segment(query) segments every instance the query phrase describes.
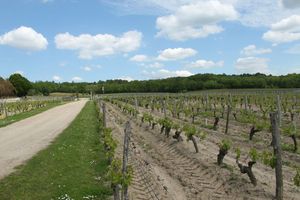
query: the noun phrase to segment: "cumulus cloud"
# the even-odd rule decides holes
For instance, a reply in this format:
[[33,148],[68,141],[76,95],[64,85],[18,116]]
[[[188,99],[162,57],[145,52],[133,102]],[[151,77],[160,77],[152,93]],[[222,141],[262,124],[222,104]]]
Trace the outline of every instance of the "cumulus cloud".
[[253,56],[258,55],[271,53],[272,51],[272,49],[266,48],[267,49],[261,48],[260,49],[258,48],[254,45],[250,45],[248,46],[247,46],[244,48],[243,49],[241,52],[242,55],[249,56]]
[[264,39],[273,43],[273,44],[277,44],[290,42],[298,40],[300,40],[300,15],[293,15],[291,16],[271,25],[271,29],[265,33],[263,35],[263,39]]
[[76,76],[72,78],[72,81],[77,82],[81,82],[83,79],[80,77]]
[[267,74],[270,73],[268,67],[268,63],[269,59],[264,58],[252,57],[247,57],[243,58],[238,58],[235,65],[235,69],[240,73],[249,73],[251,74],[256,73],[258,72]]
[[148,68],[160,68],[164,66],[163,64],[158,62],[153,62],[155,63],[152,63],[148,65],[145,66]]
[[300,1],[298,0],[281,0],[282,5],[286,8],[291,9],[296,9],[294,8],[300,7]]
[[125,80],[129,82],[133,81],[134,79],[132,77],[128,76],[123,76],[116,79],[122,80]]
[[55,36],[55,40],[56,46],[59,49],[74,50],[79,51],[79,58],[84,59],[91,59],[97,57],[116,54],[117,53],[127,53],[135,50],[139,48],[141,44],[142,37],[142,33],[137,31],[130,31],[125,33],[119,37],[113,35],[107,34],[100,34],[94,35],[86,34],[82,34],[78,36],[74,36],[69,33],[62,33]]
[[130,61],[139,62],[145,62],[149,60],[148,56],[140,54],[138,55],[136,55],[130,58]]
[[52,77],[53,81],[61,81],[62,79],[60,76],[56,75],[55,75]]
[[197,51],[193,49],[189,48],[169,48],[160,52],[160,53],[157,58],[158,60],[162,61],[179,60],[187,58],[195,55],[196,53],[197,55]]
[[44,50],[47,48],[48,42],[46,38],[40,33],[36,32],[35,30],[30,27],[28,27],[22,26],[18,28],[10,31],[2,35],[0,35],[0,45],[7,45],[16,48],[32,51],[37,51]]
[[213,68],[216,67],[222,67],[224,65],[224,61],[214,62],[215,61],[203,60],[197,60],[197,61],[187,64],[186,67],[190,68],[207,69]]
[[88,72],[92,70],[92,68],[88,66],[85,66],[82,68],[83,70]]
[[148,78],[155,79],[165,78],[174,77],[187,77],[193,75],[195,75],[194,74],[186,70],[178,70],[172,71],[165,69],[161,69],[157,71],[143,71],[143,73],[142,74]]
[[157,36],[165,37],[172,40],[183,41],[189,39],[200,38],[204,38],[212,34],[216,34],[222,32],[223,28],[218,25],[219,22],[229,20],[233,20],[237,19],[238,13],[232,5],[227,4],[223,4],[218,1],[214,0],[208,1],[201,1],[181,6],[174,14],[158,17],[156,21],[156,26],[159,31],[157,34]]

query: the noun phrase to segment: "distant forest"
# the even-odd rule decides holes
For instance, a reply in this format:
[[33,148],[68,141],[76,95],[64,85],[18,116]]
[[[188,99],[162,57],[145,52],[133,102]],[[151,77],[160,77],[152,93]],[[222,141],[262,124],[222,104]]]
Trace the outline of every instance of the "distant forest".
[[[0,94],[8,94],[10,97],[12,92],[17,96],[42,94],[47,95],[54,92],[73,93],[88,93],[91,91],[98,94],[105,93],[123,93],[146,92],[171,92],[171,93],[192,91],[208,89],[233,89],[256,88],[300,88],[300,74],[293,74],[278,76],[266,75],[258,73],[256,74],[228,75],[222,74],[218,75],[212,74],[199,74],[188,77],[178,77],[162,79],[137,81],[113,80],[101,81],[89,83],[85,82],[78,83],[72,82],[73,83],[67,82],[60,83],[45,81],[30,82],[30,88],[25,80],[28,80],[26,78],[19,75],[13,75],[7,80],[0,79]],[[27,92],[16,93],[23,84],[26,84],[26,88]],[[17,81],[22,79],[21,83]],[[12,84],[9,84],[10,79]],[[5,93],[1,90],[6,91]]]

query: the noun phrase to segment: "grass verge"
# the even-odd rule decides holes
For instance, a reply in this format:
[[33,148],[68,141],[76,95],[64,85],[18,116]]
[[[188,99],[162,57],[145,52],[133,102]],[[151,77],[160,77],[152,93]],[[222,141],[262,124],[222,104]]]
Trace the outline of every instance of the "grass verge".
[[12,116],[8,116],[8,117],[4,119],[0,119],[0,128],[11,124],[29,117],[36,115],[52,108],[64,104],[60,102],[55,102],[53,103],[49,103],[44,107],[40,108],[30,111],[18,114]]
[[47,149],[41,151],[24,165],[19,167],[16,172],[1,180],[0,183],[0,200],[15,200],[24,199],[28,200],[53,199],[97,199],[102,200],[108,198],[112,193],[105,179],[105,174],[107,170],[108,164],[105,158],[103,145],[99,140],[99,131],[100,123],[98,119],[95,103],[89,101],[81,112],[71,124],[68,128],[63,131]]

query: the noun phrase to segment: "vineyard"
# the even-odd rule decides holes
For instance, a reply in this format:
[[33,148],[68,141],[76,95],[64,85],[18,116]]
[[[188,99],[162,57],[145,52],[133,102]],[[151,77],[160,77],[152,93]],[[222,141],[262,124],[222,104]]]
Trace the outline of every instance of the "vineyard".
[[33,99],[10,101],[1,100],[0,103],[0,120],[9,117],[19,114],[35,110],[41,108],[45,107],[48,105],[58,103],[60,102],[74,100],[70,98],[64,98],[66,99],[60,98],[52,98],[48,97],[50,98]]
[[[98,100],[99,109],[105,127],[103,131],[104,142],[111,165],[110,176],[116,200],[120,190],[124,199],[274,199],[300,199],[300,151],[298,146],[300,122],[300,94],[294,91],[271,91],[250,91],[246,92],[234,91],[207,92],[184,94],[111,95],[101,96]],[[127,146],[125,141],[131,139]],[[121,161],[123,155],[123,167]],[[126,136],[129,132],[131,136]]]

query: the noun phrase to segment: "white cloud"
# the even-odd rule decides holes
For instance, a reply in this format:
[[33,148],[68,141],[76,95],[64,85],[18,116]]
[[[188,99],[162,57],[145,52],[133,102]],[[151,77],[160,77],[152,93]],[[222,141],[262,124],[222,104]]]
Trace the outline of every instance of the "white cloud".
[[300,7],[300,1],[298,0],[281,0],[282,5],[286,8],[291,9],[296,9],[294,8]]
[[79,82],[83,80],[81,77],[76,76],[72,78],[72,81],[77,82]]
[[268,48],[266,49],[262,48],[258,49],[255,45],[250,45],[246,47],[241,51],[242,56],[243,55],[248,56],[253,56],[258,55],[271,53],[272,51],[273,50]]
[[259,72],[262,73],[269,74],[268,63],[269,60],[265,58],[251,57],[247,57],[243,58],[238,58],[236,62],[235,69],[240,73],[249,73],[251,74]]
[[271,25],[271,29],[265,33],[263,35],[263,39],[264,39],[273,43],[273,44],[277,44],[295,41],[300,39],[300,15],[293,15],[291,16]]
[[95,57],[110,55],[118,53],[127,53],[135,50],[139,48],[141,44],[142,37],[142,33],[137,31],[130,31],[123,34],[122,36],[118,37],[108,34],[100,34],[94,35],[86,34],[82,34],[78,36],[74,36],[69,33],[62,33],[55,36],[55,40],[56,46],[59,49],[75,50],[79,51],[79,58],[84,59],[91,59]]
[[196,53],[197,55],[197,51],[193,49],[189,48],[169,48],[160,52],[159,56],[156,58],[161,61],[178,60],[184,59],[195,55]]
[[22,26],[18,28],[10,31],[4,34],[5,35],[0,35],[0,45],[7,45],[16,48],[23,49],[31,51],[38,51],[43,50],[47,48],[48,42],[46,38],[41,34],[36,32],[35,30],[30,27],[28,27]]
[[149,60],[148,56],[139,54],[140,55],[136,55],[130,58],[130,61],[139,62],[145,62]]
[[164,66],[162,63],[156,62],[154,63],[152,63],[146,66],[148,68],[160,68]]
[[183,41],[189,39],[199,38],[203,38],[208,36],[212,34],[216,34],[222,32],[223,28],[217,24],[222,21],[230,20],[234,20],[237,18],[238,14],[232,5],[227,4],[223,4],[218,1],[214,0],[208,1],[201,1],[181,6],[174,14],[158,17],[156,21],[156,26],[159,31],[157,35],[168,38],[172,40]]
[[142,74],[148,78],[155,79],[165,78],[174,77],[187,77],[192,75],[194,74],[186,70],[180,70],[172,71],[165,69],[161,69],[157,71],[143,71]]
[[92,68],[88,66],[85,66],[84,65],[83,70],[88,72],[92,70]]
[[191,68],[207,69],[213,68],[216,67],[222,67],[224,65],[224,61],[214,62],[215,61],[203,60],[197,60],[197,61],[187,64],[186,67]]
[[62,79],[60,76],[56,75],[55,75],[52,77],[53,81],[61,81]]
[[132,77],[128,76],[123,76],[116,79],[122,80],[125,80],[129,82],[134,80]]
[[[291,15],[295,14],[299,14],[300,10],[299,4],[300,0],[282,0],[286,6],[284,8],[279,0],[217,0],[220,2],[231,5],[239,14],[238,20],[245,26],[258,27],[262,26],[267,27],[276,22]],[[172,14],[175,15],[179,8],[185,5],[202,3],[206,3],[212,0],[169,0],[165,1],[159,0],[113,0],[115,1],[107,0],[100,0],[112,5],[111,9],[117,9],[116,13],[123,15],[130,14],[144,14],[159,16],[168,15]],[[204,13],[210,13],[205,10]],[[294,8],[292,9],[285,9],[287,8]]]

